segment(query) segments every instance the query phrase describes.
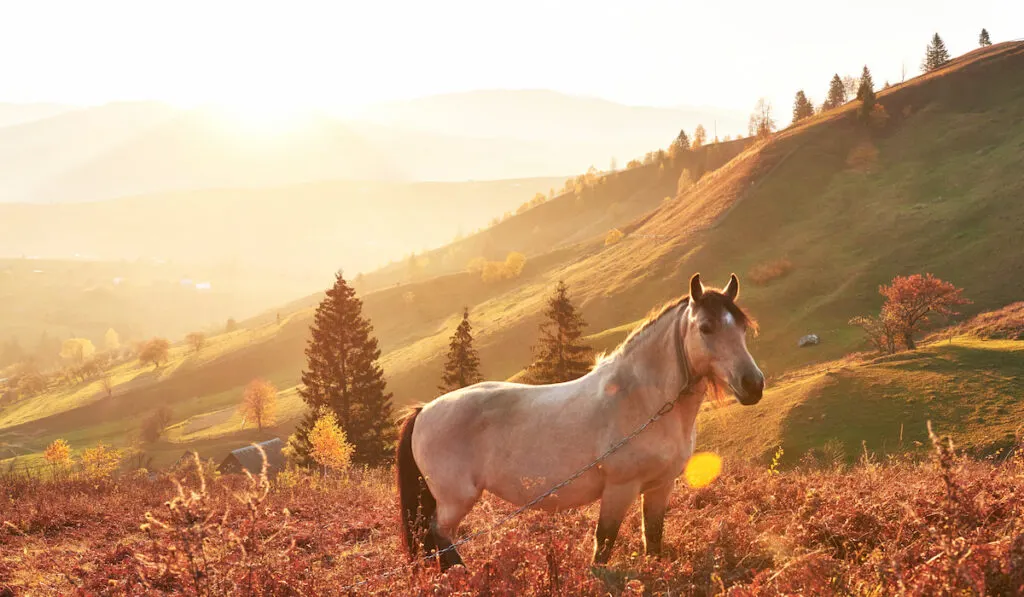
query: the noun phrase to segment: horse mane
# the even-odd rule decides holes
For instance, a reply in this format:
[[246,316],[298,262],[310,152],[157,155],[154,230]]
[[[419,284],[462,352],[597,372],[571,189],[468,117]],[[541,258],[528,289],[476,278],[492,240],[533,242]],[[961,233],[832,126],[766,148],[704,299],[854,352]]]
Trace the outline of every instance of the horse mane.
[[[689,303],[689,294],[670,300],[659,307],[654,308],[627,336],[611,353],[602,353],[597,356],[596,365],[609,361],[626,350],[636,339],[640,337],[666,314],[678,307]],[[745,329],[752,330],[756,333],[758,329],[756,321],[726,295],[716,290],[706,289],[700,301],[700,307],[711,312],[712,317],[718,318],[724,312],[730,313],[736,323]]]

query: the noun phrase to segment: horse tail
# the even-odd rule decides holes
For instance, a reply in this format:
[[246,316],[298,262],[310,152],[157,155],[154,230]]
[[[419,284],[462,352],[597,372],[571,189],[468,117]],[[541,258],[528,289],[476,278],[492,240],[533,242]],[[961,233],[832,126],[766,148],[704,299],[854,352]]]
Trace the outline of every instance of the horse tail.
[[430,522],[437,509],[436,499],[430,491],[414,458],[412,448],[412,438],[415,422],[423,407],[415,407],[406,418],[401,429],[396,450],[396,471],[401,522],[401,533],[406,552],[410,559],[415,559],[421,547],[427,555],[436,549],[430,527]]

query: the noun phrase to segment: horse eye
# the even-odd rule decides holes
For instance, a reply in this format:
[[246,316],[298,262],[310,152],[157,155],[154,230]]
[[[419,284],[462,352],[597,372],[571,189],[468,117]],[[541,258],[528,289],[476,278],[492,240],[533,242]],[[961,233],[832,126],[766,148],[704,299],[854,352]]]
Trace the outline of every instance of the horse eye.
[[713,330],[712,331],[712,326],[708,323],[702,323],[699,327],[701,333],[707,335],[711,334]]

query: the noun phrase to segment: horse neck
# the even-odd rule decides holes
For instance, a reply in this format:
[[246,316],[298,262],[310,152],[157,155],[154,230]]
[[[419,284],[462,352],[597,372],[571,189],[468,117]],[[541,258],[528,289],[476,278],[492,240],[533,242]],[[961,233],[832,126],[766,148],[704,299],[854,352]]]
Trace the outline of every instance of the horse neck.
[[650,389],[644,393],[648,400],[659,405],[676,398],[683,389],[684,382],[683,363],[680,363],[676,343],[683,340],[679,337],[678,322],[684,311],[682,305],[666,313],[613,360],[617,371],[632,376],[642,387]]

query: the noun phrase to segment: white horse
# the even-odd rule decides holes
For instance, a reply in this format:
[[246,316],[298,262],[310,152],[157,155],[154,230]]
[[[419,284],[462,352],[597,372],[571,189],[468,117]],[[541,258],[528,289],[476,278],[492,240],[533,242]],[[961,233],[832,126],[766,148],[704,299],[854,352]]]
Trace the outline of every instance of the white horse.
[[[757,404],[763,393],[764,377],[746,348],[746,330],[754,324],[735,303],[739,282],[734,274],[723,291],[705,290],[697,273],[690,279],[690,294],[669,303],[641,325],[611,354],[602,358],[591,372],[574,381],[540,386],[488,381],[451,392],[411,411],[402,428],[397,449],[397,467],[403,538],[411,559],[422,549],[428,554],[451,547],[458,526],[485,490],[520,507],[588,465],[675,398],[675,408],[595,467],[539,503],[538,507],[556,511],[601,500],[593,560],[596,565],[607,564],[621,522],[632,504],[642,495],[644,543],[647,554],[660,553],[663,521],[672,488],[694,450],[696,435],[695,420],[708,386],[729,389],[743,405]],[[439,555],[441,570],[463,562],[454,548]]]

